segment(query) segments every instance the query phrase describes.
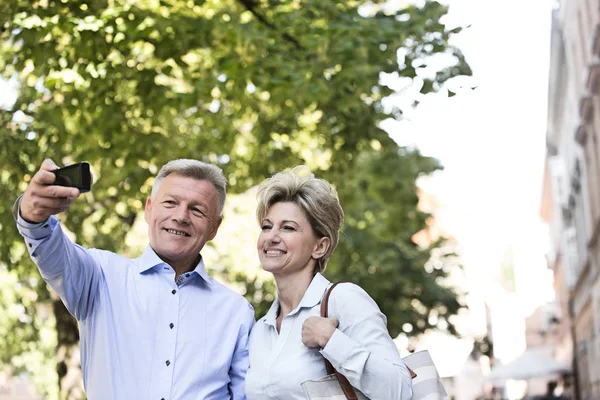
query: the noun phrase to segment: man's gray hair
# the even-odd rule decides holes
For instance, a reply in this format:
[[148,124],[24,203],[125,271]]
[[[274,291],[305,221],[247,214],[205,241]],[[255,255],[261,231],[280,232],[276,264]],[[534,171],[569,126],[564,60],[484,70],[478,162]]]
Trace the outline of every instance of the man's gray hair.
[[152,189],[151,196],[154,197],[162,181],[169,175],[174,173],[181,176],[193,178],[199,180],[205,180],[211,182],[217,191],[219,200],[218,210],[218,215],[221,216],[224,207],[226,196],[226,191],[227,181],[221,169],[215,165],[192,159],[177,159],[169,162],[161,168],[154,181]]

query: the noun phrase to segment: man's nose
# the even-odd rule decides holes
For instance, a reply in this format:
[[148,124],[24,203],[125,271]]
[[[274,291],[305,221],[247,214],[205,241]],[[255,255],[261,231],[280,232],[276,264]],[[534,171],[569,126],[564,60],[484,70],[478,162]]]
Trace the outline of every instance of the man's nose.
[[190,223],[189,212],[187,208],[182,206],[178,206],[175,211],[173,217],[173,219],[182,224],[188,224]]

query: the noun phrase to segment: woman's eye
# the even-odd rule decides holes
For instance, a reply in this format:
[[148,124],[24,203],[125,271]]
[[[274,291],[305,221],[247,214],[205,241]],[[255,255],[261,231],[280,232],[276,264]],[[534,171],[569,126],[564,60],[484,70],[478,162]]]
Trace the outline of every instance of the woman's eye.
[[284,230],[293,231],[295,231],[295,228],[292,226],[287,225],[283,227]]
[[263,231],[266,230],[271,229],[271,226],[269,225],[262,225],[261,228]]

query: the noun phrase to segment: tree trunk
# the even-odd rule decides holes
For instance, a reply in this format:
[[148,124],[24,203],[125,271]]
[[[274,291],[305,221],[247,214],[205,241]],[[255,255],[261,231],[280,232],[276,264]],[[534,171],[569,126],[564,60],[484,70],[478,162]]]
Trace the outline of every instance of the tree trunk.
[[74,317],[69,313],[60,299],[53,299],[53,307],[56,320],[57,340],[57,369],[59,381],[59,400],[85,400],[86,398],[83,387],[83,383],[80,359],[79,340],[78,326]]

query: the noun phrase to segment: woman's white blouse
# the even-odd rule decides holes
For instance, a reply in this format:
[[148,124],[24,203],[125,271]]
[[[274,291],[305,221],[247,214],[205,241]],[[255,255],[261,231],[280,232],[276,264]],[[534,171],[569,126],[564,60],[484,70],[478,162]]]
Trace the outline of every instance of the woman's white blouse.
[[305,395],[301,386],[301,382],[321,378],[327,374],[323,357],[327,358],[336,370],[342,373],[352,385],[372,400],[407,400],[412,398],[412,385],[410,375],[387,331],[385,318],[372,298],[359,286],[349,283],[340,284],[332,291],[329,302],[329,315],[339,318],[339,326],[323,349],[305,347],[302,341],[301,330],[304,321],[311,316],[320,316],[320,302],[330,282],[318,273],[311,283],[298,307],[283,319],[279,335],[276,329],[276,318],[280,303],[276,299],[267,314],[256,323],[251,333],[249,350],[250,356],[250,368],[247,373],[245,387],[248,400],[276,399],[305,400]]

